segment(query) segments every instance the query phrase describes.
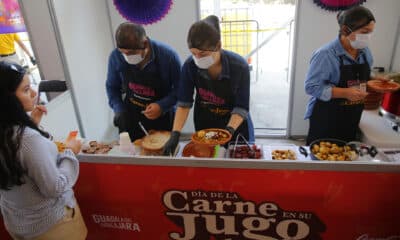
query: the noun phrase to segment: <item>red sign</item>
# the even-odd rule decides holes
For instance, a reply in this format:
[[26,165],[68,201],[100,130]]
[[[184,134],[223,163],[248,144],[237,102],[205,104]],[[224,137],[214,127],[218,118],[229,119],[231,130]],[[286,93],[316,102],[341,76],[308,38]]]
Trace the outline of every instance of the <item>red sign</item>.
[[344,240],[349,239],[400,239],[400,173],[342,172],[253,169],[177,167],[165,166],[146,166],[118,164],[81,163],[80,178],[74,189],[89,231],[88,240],[129,239],[145,240],[168,239],[194,239],[198,240],[221,239],[241,240],[246,239],[307,239],[311,240],[320,239]]

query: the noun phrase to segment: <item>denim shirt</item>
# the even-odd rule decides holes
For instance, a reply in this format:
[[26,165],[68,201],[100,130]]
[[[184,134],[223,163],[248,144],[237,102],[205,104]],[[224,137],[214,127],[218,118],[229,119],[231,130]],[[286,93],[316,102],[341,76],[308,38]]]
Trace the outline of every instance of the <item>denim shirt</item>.
[[[248,64],[241,56],[233,52],[225,50],[221,50],[221,60],[222,68],[221,73],[217,80],[226,79],[230,79],[231,86],[226,86],[232,88],[235,96],[234,102],[234,106],[232,113],[238,114],[246,120],[249,109],[250,85],[250,77]],[[207,70],[202,70],[197,67],[194,62],[192,56],[189,56],[182,67],[181,80],[179,91],[177,106],[184,107],[192,107],[194,100],[195,80],[198,74],[207,75]]]
[[305,82],[305,90],[307,94],[311,96],[308,102],[305,115],[305,119],[308,119],[311,115],[317,99],[324,101],[329,101],[332,97],[332,88],[338,85],[340,78],[340,59],[342,56],[344,65],[357,64],[361,64],[365,63],[365,58],[370,67],[373,65],[373,58],[369,48],[366,48],[359,50],[359,54],[355,60],[346,52],[341,43],[339,37],[331,42],[323,46],[313,53]]
[[[160,84],[162,87],[162,94],[166,96],[155,103],[159,104],[163,112],[172,111],[176,103],[176,96],[180,75],[181,63],[177,53],[170,47],[160,42],[149,39],[151,44],[152,54],[150,60],[141,71],[146,72],[151,72],[158,71],[160,74]],[[138,68],[137,66],[128,64],[121,53],[118,49],[114,49],[109,57],[107,78],[106,83],[106,90],[110,106],[114,112],[120,112],[124,111],[124,105],[121,92],[125,70],[130,67],[134,68]]]

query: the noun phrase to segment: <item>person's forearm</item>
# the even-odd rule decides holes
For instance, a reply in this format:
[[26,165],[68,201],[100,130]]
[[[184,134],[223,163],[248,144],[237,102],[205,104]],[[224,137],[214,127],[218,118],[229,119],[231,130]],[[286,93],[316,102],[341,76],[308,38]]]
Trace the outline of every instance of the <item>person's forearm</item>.
[[181,131],[186,121],[190,111],[190,108],[178,107],[176,112],[175,115],[173,127],[173,131]]
[[236,130],[242,123],[244,119],[243,118],[243,117],[238,114],[232,114],[230,119],[227,125],[228,126],[229,126],[235,129]]
[[25,45],[21,40],[17,40],[18,45],[22,48],[25,53],[30,57],[32,57],[32,56],[29,51]]
[[158,101],[155,102],[161,107],[163,113],[170,111],[174,106],[176,103],[176,94],[173,92],[172,92],[166,96]]
[[347,98],[347,88],[332,87],[332,99],[335,98]]

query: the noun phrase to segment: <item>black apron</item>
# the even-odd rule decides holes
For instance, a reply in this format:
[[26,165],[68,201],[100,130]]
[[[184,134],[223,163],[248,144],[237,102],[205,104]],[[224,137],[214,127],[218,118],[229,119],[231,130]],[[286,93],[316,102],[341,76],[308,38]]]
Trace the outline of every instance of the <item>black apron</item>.
[[[326,102],[318,99],[316,100],[310,120],[310,125],[307,140],[307,145],[309,145],[312,141],[323,138],[333,138],[342,140],[347,142],[356,140],[356,135],[364,106],[364,102],[362,101],[352,102],[346,99],[332,99]],[[366,83],[370,78],[370,67],[363,53],[364,60],[364,64],[356,64],[344,65],[343,56],[340,57],[340,80],[338,86],[342,88],[358,87],[366,91]]]
[[173,120],[173,111],[162,114],[159,118],[152,120],[145,117],[141,112],[145,110],[148,105],[161,99],[167,95],[167,92],[163,94],[160,74],[157,70],[148,72],[145,72],[134,67],[131,66],[127,68],[124,74],[124,83],[126,91],[126,96],[124,101],[126,110],[125,121],[128,132],[132,141],[141,138],[145,135],[138,123],[140,121],[147,130],[164,130],[171,131]]
[[[194,110],[194,122],[195,130],[197,131],[208,128],[225,128],[229,122],[235,101],[235,96],[232,85],[229,79],[224,78],[216,80],[212,80],[208,75],[207,70],[199,70],[196,79],[195,77],[196,95]],[[248,126],[246,119],[244,120],[237,130],[232,138],[232,141],[236,139],[237,134],[241,133],[248,141],[249,137]]]

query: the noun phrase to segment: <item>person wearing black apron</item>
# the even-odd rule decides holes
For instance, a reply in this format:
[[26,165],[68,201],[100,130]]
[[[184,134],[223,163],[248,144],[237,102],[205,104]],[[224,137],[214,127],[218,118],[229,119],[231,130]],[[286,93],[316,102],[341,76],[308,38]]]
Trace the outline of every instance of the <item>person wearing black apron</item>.
[[[366,89],[367,81],[371,79],[371,74],[372,56],[368,48],[368,41],[375,25],[375,19],[370,11],[363,7],[357,6],[338,14],[338,20],[340,27],[340,34],[338,38],[323,47],[314,53],[305,84],[306,92],[313,96],[310,100],[305,117],[310,119],[310,124],[306,144],[308,145],[317,139],[330,138],[342,140],[347,142],[357,140],[356,136],[364,105],[364,99],[367,95]],[[331,79],[325,79],[328,75]]]
[[174,121],[173,130],[171,137],[165,146],[164,155],[170,155],[174,153],[180,137],[180,132],[183,127],[193,103],[193,98],[194,90],[196,90],[196,96],[194,102],[194,126],[196,131],[208,128],[219,128],[228,130],[233,136],[233,142],[239,134],[249,142],[254,142],[254,131],[249,112],[250,78],[248,63],[242,57],[235,53],[221,49],[221,39],[219,25],[219,19],[215,16],[210,16],[193,24],[189,30],[187,41],[189,49],[192,54],[186,61],[182,67],[181,82],[179,86],[177,109]]
[[176,91],[180,77],[180,61],[176,52],[168,46],[160,42],[148,38],[143,27],[133,23],[127,22],[121,24],[118,28],[115,35],[117,46],[110,55],[106,85],[107,94],[109,99],[109,103],[115,113],[114,120],[114,125],[118,127],[119,132],[128,132],[132,141],[143,137],[145,133],[141,127],[140,124],[148,131],[153,130],[162,130],[171,131],[173,121],[174,109],[176,102]]
[[148,130],[164,130],[169,131],[172,129],[173,117],[173,112],[168,112],[155,119],[150,119],[145,116],[144,113],[149,105],[163,98],[161,86],[159,83],[160,75],[157,71],[153,72],[144,72],[139,69],[134,67],[131,67],[126,70],[124,79],[126,79],[125,83],[126,94],[124,102],[126,107],[126,111],[125,120],[126,128],[132,141],[141,138],[145,135],[139,124],[140,123]]
[[[231,116],[232,111],[234,107],[235,97],[232,87],[232,82],[228,79],[223,78],[216,80],[211,79],[205,70],[199,69],[198,73],[195,77],[196,98],[194,108],[194,120],[195,130],[197,131],[208,128],[226,128]],[[236,139],[237,135],[241,134],[245,139],[249,140],[249,129],[246,119],[233,133],[232,139]]]

